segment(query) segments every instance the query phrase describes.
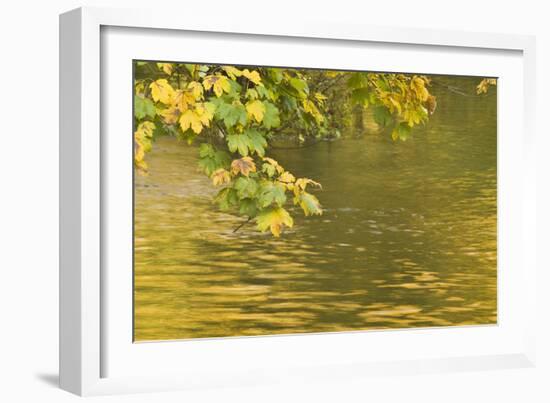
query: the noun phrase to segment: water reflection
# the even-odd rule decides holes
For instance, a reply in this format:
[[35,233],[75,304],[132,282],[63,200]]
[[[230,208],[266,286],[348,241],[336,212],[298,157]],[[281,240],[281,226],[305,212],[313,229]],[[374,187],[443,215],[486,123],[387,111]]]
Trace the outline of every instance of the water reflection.
[[314,178],[324,185],[319,196],[325,209],[324,216],[303,218],[297,213],[294,227],[278,239],[259,233],[249,225],[233,233],[243,219],[218,211],[212,204],[213,187],[196,169],[196,149],[167,138],[159,140],[149,158],[150,176],[137,178],[135,195],[135,340],[153,340],[227,336],[496,323],[496,102],[494,97],[467,98],[451,93],[440,93],[438,110],[427,127],[418,130],[409,142],[393,143],[387,135],[367,135],[301,149],[276,152],[274,157],[296,174]]

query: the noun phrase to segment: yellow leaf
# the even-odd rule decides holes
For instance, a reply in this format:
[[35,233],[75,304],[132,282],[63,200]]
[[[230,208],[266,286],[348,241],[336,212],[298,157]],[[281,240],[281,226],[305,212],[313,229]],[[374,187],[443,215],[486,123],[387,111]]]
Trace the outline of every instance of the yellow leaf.
[[411,87],[414,91],[419,99],[423,102],[427,100],[430,95],[428,91],[425,86],[425,83],[423,79],[417,76],[414,76],[411,81]]
[[173,71],[173,65],[170,63],[157,63],[157,67],[165,72],[166,74],[171,75]]
[[259,123],[262,121],[266,110],[265,106],[262,102],[258,100],[253,100],[255,101],[248,102],[246,105],[246,109],[249,117],[253,118]]
[[242,75],[254,83],[254,84],[259,85],[261,82],[261,78],[259,73],[257,72],[259,71],[250,71],[247,69],[246,69],[242,71]]
[[319,92],[316,92],[314,95],[316,99],[317,99],[320,104],[323,104],[325,100],[329,99],[326,96]]
[[248,178],[249,172],[256,172],[256,166],[252,158],[248,157],[243,157],[239,159],[234,160],[231,164],[231,172],[235,175],[240,173]]
[[271,158],[268,157],[264,157],[263,160],[274,167],[275,167],[276,171],[280,174],[284,172],[284,168],[275,160]]
[[481,80],[476,89],[477,90],[477,94],[480,94],[487,93],[490,85],[497,85],[497,81],[496,79],[492,79],[484,78],[486,79]]
[[177,90],[173,98],[173,105],[177,108],[182,112],[186,111],[191,106],[195,103],[195,98],[191,91],[183,90]]
[[436,97],[432,95],[430,95],[427,100],[426,102],[426,106],[429,114],[432,115],[435,111],[437,107],[437,104]]
[[222,168],[213,172],[211,176],[212,181],[214,186],[222,185],[231,181],[231,176],[230,172]]
[[146,152],[150,151],[151,147],[151,141],[155,127],[154,123],[147,121],[140,123],[137,128],[134,134],[135,151],[134,154],[134,163],[136,167],[143,173],[147,171],[147,165],[144,158]]
[[158,111],[158,114],[162,116],[165,123],[171,125],[171,124],[175,124],[178,120],[181,113],[179,109],[174,106],[172,106],[168,108],[163,110]]
[[304,109],[305,112],[308,113],[314,117],[318,124],[322,123],[324,121],[324,117],[320,112],[316,106],[311,100],[307,99],[303,99],[302,101],[302,105]]
[[278,180],[284,183],[291,183],[295,182],[296,178],[289,172],[285,171],[279,176]]
[[223,66],[222,68],[228,75],[232,80],[234,80],[238,77],[241,77],[242,75],[242,71],[233,66]]
[[231,85],[228,78],[226,76],[218,75],[210,75],[205,77],[202,84],[203,84],[205,90],[209,90],[212,88],[217,97],[220,97],[224,92],[229,93],[231,90]]
[[305,191],[307,187],[308,184],[310,184],[317,187],[322,188],[321,184],[311,179],[307,178],[300,178],[296,180],[294,190],[295,194],[297,195],[301,192]]
[[199,116],[192,110],[188,109],[180,116],[179,123],[182,131],[184,132],[190,128],[197,134],[198,134],[202,131],[203,125]]
[[401,104],[395,99],[391,96],[390,95],[387,99],[389,100],[390,104],[391,105],[389,105],[392,112],[396,109],[398,113],[401,114]]
[[137,95],[144,96],[145,88],[145,83],[142,81],[136,81],[135,86],[135,94]]
[[152,138],[154,129],[155,129],[155,124],[152,122],[148,121],[144,121],[139,124],[137,129],[136,132],[136,137],[140,140],[144,140],[148,138]]
[[190,91],[191,89],[191,94],[193,95],[196,100],[202,99],[203,93],[203,87],[199,82],[193,81],[192,81],[187,86]]
[[275,237],[279,237],[285,225],[290,228],[293,226],[293,220],[289,213],[285,209],[281,207],[276,207],[274,208],[270,208],[263,211],[256,217],[257,226],[260,231],[263,232],[267,231],[268,228]]
[[212,104],[208,102],[206,103],[197,103],[195,106],[195,113],[196,115],[204,126],[209,126],[210,122],[213,118],[214,109],[209,107],[214,104]]
[[171,104],[173,100],[175,93],[174,89],[171,86],[166,79],[159,79],[154,82],[150,84],[152,98],[153,98],[155,102],[160,102],[167,105]]

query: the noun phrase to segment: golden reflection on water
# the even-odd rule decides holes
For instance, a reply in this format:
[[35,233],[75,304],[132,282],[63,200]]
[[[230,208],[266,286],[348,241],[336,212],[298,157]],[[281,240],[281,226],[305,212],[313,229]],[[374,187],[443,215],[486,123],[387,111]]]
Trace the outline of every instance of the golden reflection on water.
[[135,341],[354,330],[485,324],[496,324],[496,101],[488,97],[483,104],[441,93],[438,111],[425,129],[417,131],[412,139],[404,143],[393,143],[383,136],[367,136],[281,153],[275,156],[293,172],[320,180],[324,190],[318,195],[326,210],[322,217],[296,218],[295,226],[279,239],[259,233],[250,225],[232,233],[243,219],[219,211],[212,203],[213,188],[208,180],[195,170],[197,149],[167,138],[160,139],[149,156],[150,176],[135,178]]

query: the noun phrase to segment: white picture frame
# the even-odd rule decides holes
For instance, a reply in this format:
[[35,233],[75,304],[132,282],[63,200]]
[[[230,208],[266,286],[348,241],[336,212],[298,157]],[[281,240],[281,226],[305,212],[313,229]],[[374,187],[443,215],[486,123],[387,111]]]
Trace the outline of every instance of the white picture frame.
[[[61,388],[80,395],[89,395],[252,384],[310,379],[327,379],[385,373],[390,375],[426,372],[527,367],[535,365],[535,293],[536,269],[533,237],[535,233],[535,163],[534,159],[535,39],[529,36],[373,27],[321,22],[287,23],[221,20],[217,19],[182,20],[176,13],[164,14],[149,10],[122,10],[98,8],[80,8],[60,16],[60,380]],[[113,309],[106,281],[119,281],[105,272],[108,258],[104,227],[109,227],[104,209],[109,189],[107,178],[110,174],[106,147],[118,147],[102,134],[110,131],[109,114],[102,110],[102,104],[117,98],[103,98],[108,91],[102,84],[102,75],[106,57],[130,57],[130,39],[121,38],[139,31],[144,38],[152,32],[169,33],[165,41],[178,41],[178,33],[216,33],[217,37],[236,35],[274,43],[293,43],[303,47],[314,41],[324,41],[335,50],[348,44],[375,44],[379,46],[420,47],[445,52],[468,52],[480,55],[513,51],[515,61],[510,63],[510,86],[522,100],[523,108],[510,122],[520,133],[506,133],[504,155],[521,164],[513,173],[499,162],[499,224],[501,216],[500,176],[511,178],[506,187],[511,197],[504,200],[507,216],[513,215],[509,228],[517,229],[514,240],[520,241],[511,253],[498,256],[510,269],[511,276],[502,289],[506,300],[498,305],[511,303],[511,296],[523,298],[513,317],[492,328],[457,328],[443,334],[436,329],[423,329],[368,333],[369,341],[380,343],[416,343],[418,355],[409,355],[397,347],[391,357],[376,357],[373,351],[356,354],[356,350],[334,352],[336,346],[359,346],[367,340],[362,332],[347,332],[320,337],[316,335],[240,338],[229,341],[154,343],[137,351],[123,330],[116,330],[116,323],[124,323],[125,304]],[[122,32],[122,36],[108,43],[114,53],[107,52],[102,32],[109,32],[111,26]],[[194,369],[168,359],[175,354],[184,355],[197,365]],[[303,352],[292,358],[279,359],[278,348]],[[459,340],[463,343],[462,349],[446,350],[446,346]],[[258,371],[258,359],[263,359],[262,370]],[[108,363],[116,362],[116,370],[110,369]],[[456,73],[465,72],[455,64]],[[150,59],[168,54],[161,52]],[[137,362],[148,369],[141,371]],[[492,339],[495,348],[488,347]]]

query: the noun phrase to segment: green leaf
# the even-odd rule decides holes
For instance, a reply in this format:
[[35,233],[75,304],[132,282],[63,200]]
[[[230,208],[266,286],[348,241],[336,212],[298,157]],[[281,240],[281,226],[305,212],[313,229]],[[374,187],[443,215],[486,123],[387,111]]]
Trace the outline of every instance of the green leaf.
[[238,151],[241,156],[247,156],[248,154],[250,143],[249,137],[244,134],[231,134],[227,136],[227,141],[228,147],[231,152],[235,152]]
[[297,91],[300,96],[300,97],[305,98],[308,93],[309,95],[309,89],[306,81],[305,81],[295,77],[291,78],[289,82],[292,87]]
[[240,199],[239,212],[241,215],[245,215],[251,217],[255,217],[257,213],[257,208],[255,200],[251,198],[246,198],[241,200]]
[[293,226],[293,220],[289,213],[285,209],[281,207],[276,207],[274,208],[269,208],[261,211],[259,215],[256,217],[257,227],[260,231],[264,232],[269,229],[275,237],[279,237],[284,227],[284,226],[291,227]]
[[303,211],[306,216],[315,215],[322,215],[322,209],[318,199],[312,194],[305,192],[301,192],[294,200],[295,204],[299,204]]
[[263,134],[257,130],[253,129],[247,129],[244,134],[248,137],[248,147],[251,153],[253,151],[261,157],[263,157],[265,153],[265,149],[267,146],[267,142]]
[[365,105],[363,106],[368,106],[369,102],[370,92],[368,88],[358,88],[353,90],[352,89],[351,98],[352,102],[356,104]]
[[401,122],[400,124],[396,126],[392,132],[392,139],[395,140],[399,139],[402,141],[406,141],[411,131],[411,127],[405,122]]
[[225,100],[220,98],[220,99],[210,101],[216,106],[215,114],[216,118],[223,120],[225,126],[228,130],[238,123],[244,126],[247,122],[247,113],[245,107],[240,103],[233,103],[225,102]]
[[241,156],[247,156],[254,152],[260,156],[263,157],[265,153],[265,147],[267,147],[267,142],[264,137],[263,134],[255,129],[248,129],[242,134],[231,134],[227,136],[228,149],[232,152],[238,151]]
[[225,188],[220,190],[216,196],[214,200],[219,205],[220,209],[225,211],[237,205],[238,205],[239,201],[237,196],[237,192],[232,188]]
[[136,95],[135,94],[134,101],[134,114],[137,119],[140,120],[146,117],[151,117],[149,118],[154,119],[156,113],[156,109],[153,102],[149,99]]
[[263,126],[268,129],[275,128],[280,126],[280,122],[279,111],[277,107],[273,104],[269,102],[265,101],[264,103],[266,110],[263,119]]
[[199,158],[198,163],[200,168],[209,176],[214,172],[222,168],[227,169],[230,167],[231,157],[227,152],[219,150],[215,150],[213,146],[209,144],[201,144],[199,151]]
[[365,87],[367,84],[364,74],[359,72],[354,72],[356,73],[352,73],[347,83],[349,88],[354,89]]
[[384,106],[377,106],[373,108],[373,117],[376,123],[381,126],[385,127],[389,125],[392,121],[393,120],[391,112]]
[[269,68],[268,71],[269,77],[277,84],[281,82],[283,78],[283,73],[281,68]]
[[258,202],[260,207],[264,208],[269,206],[274,203],[281,207],[286,201],[286,188],[284,184],[276,182],[266,181],[262,183],[262,184],[258,193]]
[[200,145],[199,150],[199,157],[201,158],[210,157],[214,157],[215,153],[215,149],[212,145],[207,143],[204,143]]
[[276,167],[273,165],[268,163],[264,163],[262,166],[262,172],[266,173],[269,177],[273,177],[275,175],[276,171]]
[[255,179],[247,177],[239,177],[235,182],[233,187],[237,192],[239,199],[251,198],[255,197],[256,193],[258,189],[258,183]]

